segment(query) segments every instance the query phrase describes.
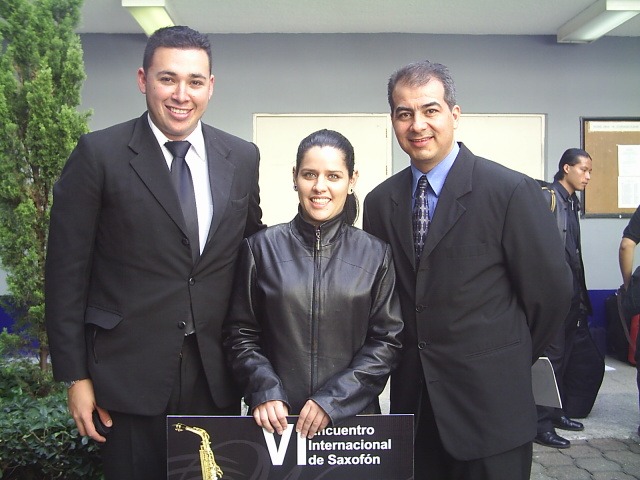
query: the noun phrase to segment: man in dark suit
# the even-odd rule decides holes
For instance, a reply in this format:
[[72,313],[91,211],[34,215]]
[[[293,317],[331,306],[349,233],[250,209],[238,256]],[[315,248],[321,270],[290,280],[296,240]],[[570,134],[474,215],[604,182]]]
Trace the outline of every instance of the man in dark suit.
[[471,153],[464,145],[456,143],[453,135],[460,118],[453,81],[446,66],[425,61],[405,66],[392,76],[387,87],[392,121],[399,144],[410,157],[412,165],[388,179],[371,192],[364,201],[364,229],[392,245],[397,273],[397,285],[405,324],[404,357],[391,380],[391,413],[415,413],[416,425],[414,451],[415,479],[513,480],[530,478],[532,441],[536,433],[536,413],[531,384],[531,366],[562,323],[569,306],[571,284],[555,222],[536,181]]
[[[68,384],[69,409],[81,433],[101,442],[106,479],[166,479],[166,414],[240,414],[240,399],[225,364],[221,341],[221,325],[227,309],[237,249],[242,239],[262,228],[258,183],[259,152],[256,146],[200,122],[213,91],[209,38],[187,27],[170,27],[156,31],[149,39],[137,85],[146,97],[148,111],[139,118],[81,137],[55,186],[46,269],[46,319],[55,378]],[[172,174],[181,174],[179,186],[174,186]],[[95,410],[101,420],[91,419]],[[182,153],[173,145],[184,145]],[[103,423],[109,432],[98,428]]]

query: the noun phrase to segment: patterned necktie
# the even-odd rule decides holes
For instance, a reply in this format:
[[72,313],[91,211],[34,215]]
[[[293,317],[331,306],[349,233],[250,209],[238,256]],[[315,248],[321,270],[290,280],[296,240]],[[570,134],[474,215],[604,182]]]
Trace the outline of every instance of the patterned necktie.
[[199,246],[199,233],[197,212],[193,182],[190,170],[185,160],[185,157],[191,145],[189,141],[169,141],[164,144],[174,157],[171,166],[171,178],[179,198],[186,226],[192,253],[193,262],[195,263],[199,256],[200,251]]
[[427,195],[428,183],[426,175],[422,175],[419,180],[416,191],[413,213],[413,225],[414,245],[416,260],[417,262],[419,260],[424,244],[430,221],[428,201]]

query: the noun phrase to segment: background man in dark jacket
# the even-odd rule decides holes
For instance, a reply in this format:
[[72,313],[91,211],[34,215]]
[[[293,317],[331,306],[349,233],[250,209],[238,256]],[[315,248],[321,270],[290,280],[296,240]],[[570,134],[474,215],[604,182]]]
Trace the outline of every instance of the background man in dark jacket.
[[[620,244],[619,251],[619,264],[623,280],[623,286],[625,290],[629,287],[633,271],[635,249],[640,240],[640,205],[634,213],[623,233],[623,237]],[[639,394],[639,406],[640,403],[640,329],[636,339],[635,357],[637,372],[637,383]],[[640,436],[640,425],[637,432]]]
[[[545,352],[552,364],[561,397],[565,395],[565,375],[577,329],[581,325],[586,327],[587,317],[593,313],[586,286],[581,250],[579,218],[580,202],[576,194],[577,191],[583,191],[590,179],[592,168],[592,159],[586,151],[574,147],[565,151],[560,160],[558,170],[550,187],[555,199],[555,213],[559,232],[564,244],[566,262],[571,269],[573,281],[573,292],[570,310],[564,321],[563,328],[559,329],[557,336]],[[567,417],[563,409],[544,406],[538,406],[538,432],[534,442],[550,447],[567,448],[571,445],[569,440],[557,434],[555,428],[574,431],[584,430],[583,424]]]

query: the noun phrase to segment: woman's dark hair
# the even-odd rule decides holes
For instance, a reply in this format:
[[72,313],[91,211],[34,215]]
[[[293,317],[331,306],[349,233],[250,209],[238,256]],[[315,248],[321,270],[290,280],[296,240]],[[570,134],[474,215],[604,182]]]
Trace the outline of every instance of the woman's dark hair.
[[[313,147],[332,147],[342,152],[344,156],[344,160],[349,174],[349,179],[353,177],[355,166],[354,148],[347,138],[338,132],[326,129],[322,129],[311,134],[302,140],[298,148],[296,160],[296,172],[298,172],[302,161],[306,153]],[[355,193],[348,194],[342,211],[348,224],[353,225],[359,214],[359,203]]]
[[580,157],[585,157],[591,159],[590,155],[586,151],[582,149],[574,148],[570,148],[565,151],[562,156],[559,162],[558,166],[558,170],[554,176],[554,181],[559,181],[563,179],[565,175],[564,168],[565,165],[573,166],[581,162]]
[[188,49],[203,50],[207,54],[209,61],[209,73],[211,73],[212,67],[212,55],[210,42],[207,36],[200,33],[186,26],[172,26],[158,29],[148,39],[143,56],[143,70],[146,73],[151,65],[153,56],[157,48],[163,47],[167,48]]

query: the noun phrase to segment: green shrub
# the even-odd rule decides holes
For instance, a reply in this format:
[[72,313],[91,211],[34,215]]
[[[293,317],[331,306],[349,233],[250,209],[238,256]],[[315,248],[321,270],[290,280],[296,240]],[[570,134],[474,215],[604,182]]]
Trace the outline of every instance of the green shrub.
[[24,357],[0,358],[0,479],[5,480],[43,480],[58,479],[71,480],[76,479],[97,480],[102,478],[101,469],[97,445],[87,437],[80,437],[74,422],[68,413],[66,391],[52,379],[50,373],[41,371],[37,362]]
[[30,395],[34,397],[44,397],[50,394],[63,392],[64,388],[59,382],[55,382],[49,369],[44,370],[37,368],[39,361],[33,357],[24,354],[24,345],[30,343],[29,339],[25,339],[23,335],[10,333],[5,328],[0,333],[0,400],[16,395]]

